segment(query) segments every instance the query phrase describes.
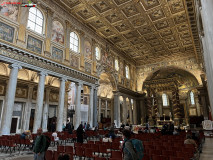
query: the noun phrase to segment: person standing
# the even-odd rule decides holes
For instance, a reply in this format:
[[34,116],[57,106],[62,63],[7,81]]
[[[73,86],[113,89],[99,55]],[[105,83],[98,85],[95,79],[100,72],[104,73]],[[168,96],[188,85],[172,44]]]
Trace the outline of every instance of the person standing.
[[44,160],[45,152],[46,142],[46,138],[43,134],[42,128],[39,128],[37,131],[37,136],[35,140],[33,151],[34,155],[34,160]]
[[139,159],[137,157],[136,151],[135,153],[134,147],[131,141],[131,131],[129,130],[124,130],[123,132],[123,136],[124,142],[123,147],[122,151],[123,149],[123,155],[124,155],[123,159],[126,160],[135,160]]
[[79,143],[83,143],[83,139],[84,133],[83,126],[81,123],[77,129],[77,142]]

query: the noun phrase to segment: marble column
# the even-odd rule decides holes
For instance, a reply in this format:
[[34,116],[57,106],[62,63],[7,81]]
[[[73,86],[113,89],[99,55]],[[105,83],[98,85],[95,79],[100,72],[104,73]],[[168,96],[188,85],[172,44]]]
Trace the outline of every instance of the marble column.
[[115,92],[117,91],[113,92],[114,94],[114,121],[117,128],[120,127],[120,105],[119,92]]
[[[202,39],[204,54],[203,52],[204,61],[208,84],[208,88],[209,98],[211,109],[213,111],[213,74],[213,53],[212,55],[213,47],[213,32],[212,28],[213,24],[213,17],[209,15],[212,15],[213,3],[213,1],[211,0],[201,0],[201,14],[203,26],[204,32],[204,36],[203,34]],[[204,118],[206,116],[205,114]],[[213,115],[213,112],[212,113]]]
[[13,109],[15,97],[17,83],[18,71],[22,68],[21,66],[16,64],[13,64],[8,67],[12,70],[10,70],[9,83],[8,81],[7,87],[5,99],[3,111],[2,115],[1,130],[1,135],[10,135],[11,123],[12,121]]
[[34,86],[33,85],[29,85],[28,92],[28,96],[25,108],[24,119],[23,131],[28,130],[29,130],[29,125],[31,113],[32,103],[33,89]]
[[108,107],[107,98],[105,101],[105,108],[106,106],[105,111],[105,116],[107,119],[107,113]]
[[98,116],[98,122],[101,122],[101,98],[99,96],[99,103]]
[[[130,124],[133,124],[133,112],[132,105],[134,104],[131,104],[131,99],[129,98],[128,97],[129,101],[129,105],[126,106],[130,106],[126,108],[129,108],[129,118]],[[128,116],[128,111],[127,114]]]
[[74,129],[77,129],[78,127],[81,123],[81,90],[83,86],[83,83],[81,82],[77,83],[76,82],[77,90],[76,100],[75,115],[75,120]]
[[98,124],[97,123],[97,89],[95,86],[94,91],[94,97],[93,101],[94,99],[93,106],[93,124],[95,128]]
[[60,80],[60,84],[59,97],[59,102],[57,116],[57,124],[56,129],[59,133],[60,132],[62,131],[63,121],[63,114],[64,108],[65,92],[65,83],[66,79],[62,77]]
[[33,133],[37,133],[37,129],[41,127],[42,114],[43,106],[44,93],[45,83],[45,79],[47,75],[47,73],[43,72],[41,72],[37,75],[39,75],[39,80],[37,92],[37,98],[36,103],[35,114],[33,128]]
[[90,88],[90,99],[89,112],[89,116],[88,117],[90,126],[93,127],[93,100],[94,96],[93,98],[94,94],[94,88],[92,85]]
[[47,88],[46,90],[45,97],[45,101],[43,110],[43,114],[42,125],[43,132],[47,132],[48,130],[47,131],[48,117],[49,103],[50,88]]
[[[65,101],[64,105],[63,118],[63,122],[65,126],[67,121],[68,107],[68,91],[65,91]],[[72,123],[73,123],[73,122],[72,121]]]
[[133,124],[135,124],[136,126],[137,122],[137,111],[136,100],[133,100]]
[[123,123],[126,124],[127,122],[127,109],[126,98],[127,97],[123,96],[123,114],[122,112],[123,118]]

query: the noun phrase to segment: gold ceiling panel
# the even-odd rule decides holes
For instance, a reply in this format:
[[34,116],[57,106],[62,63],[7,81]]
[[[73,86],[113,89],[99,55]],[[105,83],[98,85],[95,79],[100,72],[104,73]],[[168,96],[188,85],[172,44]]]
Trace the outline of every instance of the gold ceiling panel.
[[[194,34],[191,30],[191,26],[189,18],[187,6],[192,5],[192,0],[186,0],[188,5],[186,6],[185,0],[59,0],[61,1],[55,0],[54,1],[67,7],[68,11],[78,19],[90,26],[97,33],[109,41],[126,54],[131,55],[138,65],[152,63],[163,60],[169,56],[174,58],[184,56],[196,56],[193,38]],[[190,52],[187,48],[191,48]]]

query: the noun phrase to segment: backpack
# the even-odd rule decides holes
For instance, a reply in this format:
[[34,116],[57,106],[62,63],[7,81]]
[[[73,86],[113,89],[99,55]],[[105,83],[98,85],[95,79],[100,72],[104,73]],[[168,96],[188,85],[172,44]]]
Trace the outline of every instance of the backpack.
[[144,152],[143,144],[141,140],[135,139],[131,139],[132,144],[137,155],[138,159],[138,160],[142,160],[142,159],[144,155],[143,151]]
[[46,140],[45,149],[46,152],[49,146],[50,146],[51,140],[47,135],[44,135],[43,134],[42,139],[43,137],[44,136],[45,136]]

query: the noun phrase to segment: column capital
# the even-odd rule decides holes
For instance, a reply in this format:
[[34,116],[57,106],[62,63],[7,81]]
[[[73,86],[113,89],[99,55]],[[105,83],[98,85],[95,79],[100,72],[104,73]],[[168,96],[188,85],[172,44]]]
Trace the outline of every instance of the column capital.
[[95,86],[89,86],[90,91],[91,89],[95,89]]
[[78,86],[82,86],[81,87],[83,86],[83,82],[79,81],[81,82],[78,82],[74,83]]
[[23,69],[21,68],[23,67],[18,64],[15,63],[10,65],[9,66],[10,69],[16,68],[19,69]]
[[38,73],[38,76],[47,76],[48,74],[46,72],[42,71]]
[[67,80],[68,79],[64,77],[60,77],[60,81],[62,81],[66,82]]
[[113,94],[119,96],[120,94],[120,92],[118,91],[113,91]]
[[28,84],[28,88],[33,88],[35,86],[32,84]]

